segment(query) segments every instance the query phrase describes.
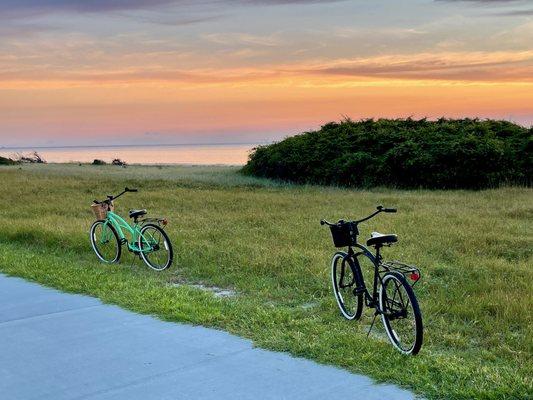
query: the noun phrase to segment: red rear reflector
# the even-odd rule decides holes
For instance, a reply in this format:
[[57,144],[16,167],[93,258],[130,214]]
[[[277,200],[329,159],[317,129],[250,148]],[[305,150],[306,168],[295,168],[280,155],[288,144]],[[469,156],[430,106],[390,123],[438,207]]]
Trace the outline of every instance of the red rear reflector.
[[165,218],[166,219],[162,219],[161,224],[166,226],[168,224],[168,220]]
[[410,279],[414,281],[415,281],[419,280],[420,276],[418,273],[411,273],[410,275]]

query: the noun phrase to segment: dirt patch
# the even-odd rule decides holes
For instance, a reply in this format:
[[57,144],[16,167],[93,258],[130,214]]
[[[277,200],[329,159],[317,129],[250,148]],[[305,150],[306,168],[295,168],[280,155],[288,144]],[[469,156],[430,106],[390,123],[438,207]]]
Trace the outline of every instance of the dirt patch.
[[227,288],[223,288],[215,286],[206,285],[201,283],[176,282],[171,284],[171,286],[178,287],[189,287],[199,289],[203,291],[209,292],[213,293],[214,296],[218,298],[229,298],[236,297],[237,293],[235,290]]

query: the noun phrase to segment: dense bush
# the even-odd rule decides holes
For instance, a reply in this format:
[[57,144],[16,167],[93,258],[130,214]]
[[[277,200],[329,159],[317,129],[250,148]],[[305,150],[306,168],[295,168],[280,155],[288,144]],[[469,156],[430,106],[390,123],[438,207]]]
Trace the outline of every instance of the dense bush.
[[116,158],[112,160],[111,164],[113,165],[125,167],[127,166],[127,163],[124,161],[118,158]]
[[409,119],[390,119],[332,122],[322,126],[320,130],[304,133],[273,144],[257,147],[251,154],[248,162],[243,169],[243,173],[295,182],[359,187],[386,186],[406,188],[466,188],[477,189],[508,184],[531,185],[533,173],[533,128],[525,128],[507,121],[464,119],[415,120]]
[[0,165],[13,165],[18,163],[16,161],[6,157],[0,156]]

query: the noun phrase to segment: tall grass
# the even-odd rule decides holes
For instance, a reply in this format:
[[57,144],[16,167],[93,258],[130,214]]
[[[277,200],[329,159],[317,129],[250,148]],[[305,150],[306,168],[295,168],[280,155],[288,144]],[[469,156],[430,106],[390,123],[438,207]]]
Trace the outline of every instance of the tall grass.
[[[286,186],[254,178],[243,177],[231,168],[199,167],[138,167],[46,166],[0,167],[2,208],[0,212],[0,270],[66,290],[91,294],[133,310],[153,314],[170,321],[183,321],[218,327],[252,339],[259,346],[289,352],[403,385],[430,398],[455,399],[525,399],[532,394],[532,311],[533,189],[509,188],[480,191],[449,191],[351,190],[321,187]],[[380,216],[362,227],[362,239],[373,230],[398,233],[400,242],[384,252],[386,257],[415,263],[422,269],[422,281],[417,287],[426,329],[425,342],[419,357],[401,357],[383,337],[381,326],[368,340],[365,333],[373,315],[369,312],[356,324],[341,319],[329,287],[328,262],[334,250],[328,230],[319,226],[319,220],[364,216],[378,204],[399,207],[399,214]],[[90,247],[87,234],[92,218],[89,208],[91,200],[119,191],[123,186],[137,186],[141,191],[118,199],[117,212],[124,214],[129,208],[146,207],[151,215],[166,215],[170,221],[168,230],[177,254],[177,265],[160,275],[149,271],[139,262],[131,266],[133,256],[126,252],[122,264],[109,266],[98,263]],[[238,296],[221,300],[210,294],[178,283],[200,283],[235,289]]]

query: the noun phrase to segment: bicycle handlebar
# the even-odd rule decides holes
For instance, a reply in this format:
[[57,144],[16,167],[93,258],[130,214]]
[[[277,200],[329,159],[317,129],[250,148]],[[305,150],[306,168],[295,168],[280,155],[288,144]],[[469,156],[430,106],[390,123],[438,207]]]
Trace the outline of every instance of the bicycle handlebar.
[[381,205],[378,205],[377,208],[378,211],[389,213],[396,213],[397,211],[397,209],[395,208],[385,208]]
[[[360,220],[358,220],[350,221],[356,224],[366,221],[372,218],[378,214],[382,212],[389,213],[396,213],[398,209],[394,208],[386,208],[381,205],[378,205],[375,212],[364,218]],[[323,225],[333,226],[338,224],[344,222],[344,220],[340,220],[336,223],[331,223],[324,219],[320,221],[320,224]]]
[[115,196],[111,195],[108,195],[106,200],[101,201],[95,200],[93,200],[95,204],[108,203],[108,204],[112,201],[121,196],[125,193],[130,192],[138,192],[138,189],[125,187],[125,188],[122,192]]

